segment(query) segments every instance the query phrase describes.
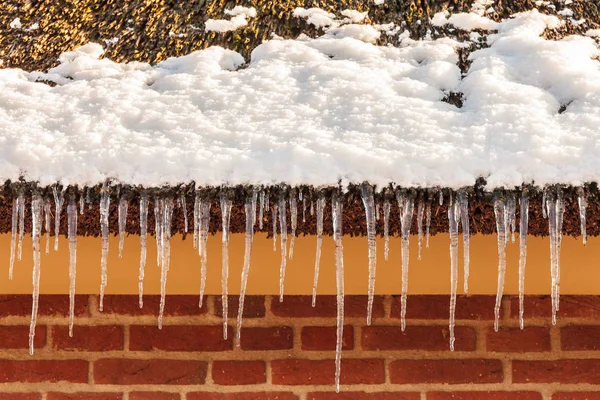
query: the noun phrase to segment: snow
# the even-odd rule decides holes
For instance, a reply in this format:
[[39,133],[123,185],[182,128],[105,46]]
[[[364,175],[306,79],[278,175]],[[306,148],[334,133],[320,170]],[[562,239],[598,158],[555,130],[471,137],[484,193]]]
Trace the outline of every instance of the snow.
[[[446,186],[457,188],[473,184],[478,177],[486,177],[489,188],[510,187],[533,182],[538,185],[556,183],[575,184],[596,179],[600,172],[598,127],[600,123],[600,50],[592,37],[574,35],[555,42],[539,37],[545,29],[560,26],[561,18],[531,11],[497,24],[475,14],[452,15],[447,21],[457,27],[495,30],[481,38],[490,46],[470,54],[471,65],[466,75],[461,77],[456,50],[465,45],[452,39],[414,40],[402,33],[398,47],[371,44],[379,32],[370,25],[349,24],[332,27],[317,39],[268,40],[255,49],[248,64],[240,54],[216,46],[153,65],[136,62],[122,64],[100,57],[105,53],[100,45],[91,43],[60,55],[61,64],[46,73],[0,68],[0,180],[23,178],[42,184],[96,184],[108,178],[124,183],[149,186],[195,181],[197,185],[278,184],[336,185],[339,181],[357,183],[368,181],[379,188],[391,182],[404,186]],[[464,93],[464,107],[458,108],[441,100],[450,92]],[[55,88],[38,82],[36,78],[57,82]],[[564,104],[566,112],[557,113]]]
[[230,10],[225,10],[224,13],[233,17],[229,20],[222,20],[208,19],[205,24],[205,32],[218,32],[222,33],[230,31],[234,31],[248,24],[247,18],[253,18],[257,16],[256,8],[249,8],[241,6],[237,6]]
[[356,10],[346,9],[341,12],[342,15],[346,17],[353,23],[358,23],[363,21],[367,16],[368,12],[360,12]]
[[595,37],[600,38],[600,29],[591,29],[586,32],[586,36],[593,37]]
[[334,14],[326,12],[326,11],[318,8],[314,8],[306,9],[302,7],[297,7],[293,12],[293,16],[299,18],[305,18],[307,23],[313,25],[317,28],[321,28],[325,27],[334,26],[338,24],[336,20],[336,16]]
[[16,17],[13,21],[11,21],[9,25],[11,29],[20,29],[22,28],[22,24],[20,18]]

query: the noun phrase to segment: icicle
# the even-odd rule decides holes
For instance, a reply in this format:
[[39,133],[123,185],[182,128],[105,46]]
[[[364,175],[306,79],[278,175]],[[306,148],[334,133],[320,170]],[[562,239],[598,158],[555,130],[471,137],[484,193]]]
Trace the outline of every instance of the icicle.
[[108,222],[110,203],[110,197],[108,185],[105,183],[102,188],[101,192],[100,207],[100,219],[102,242],[101,267],[101,274],[100,297],[99,310],[103,312],[103,305],[104,293],[107,282],[107,262],[109,246],[109,239],[108,241],[109,229]]
[[375,214],[375,220],[378,221],[379,221],[380,217],[380,203],[376,203],[375,206],[375,211],[374,216]]
[[9,279],[12,280],[13,276],[13,272],[14,266],[16,245],[17,233],[17,225],[19,222],[19,216],[20,204],[24,201],[24,197],[22,189],[17,196],[18,197],[13,197],[12,217],[11,240],[11,251],[10,256],[9,275]]
[[320,264],[322,243],[323,229],[324,212],[325,202],[325,198],[322,192],[319,192],[317,200],[317,223],[316,221],[317,229],[317,241],[315,263],[314,277],[312,297],[312,307],[315,307],[316,303],[316,294],[318,282]]
[[418,239],[418,260],[421,260],[422,247],[423,239],[423,223],[425,203],[421,198],[418,203],[417,210],[417,217]]
[[389,221],[391,208],[389,200],[386,199],[384,202],[384,258],[387,262],[388,259],[389,253]]
[[401,212],[400,219],[402,248],[402,280],[401,303],[401,330],[404,331],[406,326],[406,308],[408,285],[409,252],[410,231],[414,210],[414,202],[411,194],[402,194],[398,191],[397,195],[397,199]]
[[250,266],[253,236],[254,222],[253,224],[256,202],[254,196],[252,200],[248,199],[246,200],[245,209],[246,222],[245,245],[244,262],[241,275],[241,281],[237,319],[236,326],[236,344],[239,348],[240,342],[241,332],[244,304],[246,289]]
[[68,234],[69,254],[69,278],[70,282],[69,287],[69,299],[70,303],[69,308],[69,336],[73,337],[74,312],[75,300],[76,265],[77,237],[77,206],[75,197],[71,197],[67,209],[68,229],[67,236]]
[[562,189],[558,186],[555,193],[549,193],[546,199],[547,214],[549,221],[550,247],[551,270],[552,286],[552,323],[556,325],[556,315],[559,309],[560,289],[560,254],[562,238],[562,229],[564,210],[564,201]]
[[283,303],[284,288],[284,284],[286,268],[287,248],[287,227],[286,204],[285,199],[283,194],[281,194],[279,200],[278,207],[280,226],[280,236],[281,252],[280,275],[280,294],[279,301]]
[[158,328],[162,330],[162,323],[165,304],[167,278],[170,266],[170,246],[171,232],[172,218],[174,206],[172,198],[167,197],[161,200],[161,205],[160,214],[162,215],[160,228],[161,234],[161,254],[162,258],[160,263],[161,273],[161,277],[160,282],[161,286],[160,293],[160,301],[158,321]]
[[461,222],[463,231],[463,250],[464,266],[463,264],[464,272],[464,292],[468,294],[468,283],[470,271],[470,242],[469,219],[469,214],[468,199],[467,194],[463,191],[459,191],[459,205],[461,218]]
[[365,183],[361,187],[362,199],[365,209],[368,245],[368,266],[369,270],[368,281],[368,295],[367,318],[367,325],[371,325],[372,315],[372,309],[375,289],[376,269],[377,264],[376,251],[376,235],[375,204],[372,186]]
[[289,203],[290,203],[291,223],[291,230],[292,228],[289,250],[289,260],[293,259],[294,244],[295,240],[297,225],[297,202],[294,193],[292,192]]
[[[304,196],[303,195],[300,200],[302,201],[302,221],[304,225],[306,222],[306,207],[307,209],[306,201],[306,197]],[[302,195],[302,191],[301,194]]]
[[41,268],[40,261],[41,257],[40,250],[40,241],[42,218],[42,199],[40,195],[34,194],[32,198],[31,209],[32,207],[32,233],[33,255],[33,270],[32,279],[33,283],[32,304],[32,312],[29,335],[29,352],[32,356],[34,352],[34,340],[38,309],[39,301],[39,291]]
[[118,219],[119,241],[119,250],[118,254],[119,258],[122,258],[122,253],[123,251],[126,226],[128,207],[128,201],[123,194],[119,200],[118,209]]
[[547,218],[547,209],[546,211],[547,204],[547,200],[546,202],[547,196],[547,191],[544,187],[543,191],[542,200],[542,212],[543,218]]
[[514,243],[515,241],[516,219],[516,199],[514,193],[509,193],[507,196],[506,206],[507,218],[506,222],[509,229],[507,230],[506,240],[508,244],[508,230],[510,230],[511,236],[511,242]]
[[46,199],[43,206],[44,216],[45,222],[44,220],[45,226],[45,254],[48,255],[50,251],[50,240],[51,218],[51,205],[50,201]]
[[194,230],[193,235],[193,245],[194,249],[198,249],[199,231],[200,206],[200,193],[196,192],[194,204],[193,217]]
[[222,285],[222,305],[223,327],[223,338],[227,340],[227,328],[228,306],[228,283],[229,261],[228,247],[229,245],[229,231],[232,202],[226,193],[222,193],[221,196],[220,203],[222,219],[222,277],[221,281]]
[[162,244],[162,230],[161,228],[163,224],[163,213],[161,212],[163,205],[163,199],[156,197],[154,199],[155,229],[155,236],[157,247],[157,264],[160,269],[162,258],[162,253],[163,249]]
[[496,299],[494,312],[495,312],[494,330],[498,332],[499,326],[500,310],[504,287],[506,267],[506,247],[507,241],[506,237],[509,224],[507,220],[508,214],[505,203],[504,198],[497,198],[494,202],[494,211],[496,222],[498,249],[498,278]]
[[25,204],[25,199],[23,193],[24,192],[20,192],[18,198],[19,196],[19,217],[18,215],[19,221],[18,220],[19,226],[18,250],[17,258],[19,262],[22,258],[22,251],[24,235],[24,226]]
[[273,246],[273,251],[277,251],[277,215],[278,215],[277,211],[278,211],[277,205],[274,201],[272,211],[272,226]]
[[443,204],[444,199],[443,198],[443,193],[441,190],[439,193],[439,205],[442,206]]
[[64,193],[58,191],[58,187],[55,185],[52,189],[55,202],[55,239],[54,250],[58,252],[59,242],[60,221],[60,217],[62,209],[64,202]]
[[580,218],[580,226],[583,244],[586,245],[587,241],[586,228],[586,217],[587,199],[583,187],[579,187],[577,192],[578,196],[578,202]]
[[79,201],[80,215],[84,215],[85,199],[83,195],[83,191],[82,191],[79,198]]
[[86,202],[88,205],[88,209],[91,210],[92,208],[92,201],[91,192],[89,188],[88,188],[86,192]]
[[265,201],[265,195],[264,190],[260,190],[259,203],[259,229],[262,230],[263,228],[264,211]]
[[199,308],[202,308],[204,294],[206,283],[207,257],[207,242],[210,225],[210,216],[211,202],[208,200],[202,200],[200,204],[199,235],[199,252],[201,260],[201,276],[200,289]]
[[451,283],[449,327],[450,335],[450,350],[454,351],[455,336],[454,332],[455,322],[455,315],[457,295],[458,277],[458,227],[460,216],[459,202],[452,202],[452,194],[450,194],[450,199],[448,209],[450,244],[451,276],[450,283]]
[[520,205],[520,217],[519,240],[520,248],[519,271],[519,310],[520,328],[524,329],[524,319],[523,315],[524,305],[524,290],[525,274],[527,250],[527,243],[529,203],[527,191],[523,191],[522,193]]
[[257,219],[257,208],[258,188],[256,187],[253,188],[251,205],[252,209],[252,219],[253,229],[256,225]]
[[342,351],[343,339],[344,309],[344,279],[343,248],[342,241],[343,233],[342,228],[343,206],[341,197],[338,193],[334,192],[332,200],[333,233],[335,244],[336,274],[337,300],[337,335],[336,339],[335,378],[336,393],[339,393],[340,389],[341,355]]
[[184,232],[187,233],[188,231],[188,218],[187,211],[186,198],[184,193],[182,193],[179,198],[178,203],[179,201],[179,206],[181,207],[184,218]]
[[426,218],[426,248],[429,248],[430,231],[431,219],[432,212],[431,211],[431,203],[428,202],[426,205],[426,212],[425,210]]
[[139,307],[143,308],[143,282],[145,273],[144,273],[147,255],[147,236],[148,212],[149,202],[147,193],[143,191],[140,196],[140,204],[139,208],[140,212],[140,247],[141,249],[140,254],[139,277],[138,281],[139,301]]
[[310,215],[313,216],[314,216],[315,203],[314,200],[312,200],[310,206]]

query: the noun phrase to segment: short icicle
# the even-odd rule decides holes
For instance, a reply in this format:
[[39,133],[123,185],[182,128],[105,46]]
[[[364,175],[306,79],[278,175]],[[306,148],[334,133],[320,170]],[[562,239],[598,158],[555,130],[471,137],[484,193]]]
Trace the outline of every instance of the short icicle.
[[40,241],[42,222],[42,215],[43,201],[40,195],[35,192],[32,197],[31,207],[32,211],[32,235],[33,257],[33,268],[32,279],[33,283],[32,302],[32,311],[29,335],[29,354],[33,356],[34,350],[34,341],[39,303],[39,299],[41,267],[40,263],[41,259],[41,254]]
[[464,292],[468,294],[468,283],[470,272],[470,241],[469,218],[469,214],[468,197],[466,191],[459,191],[458,198],[461,218],[461,222],[463,233],[463,254],[464,262],[463,266],[464,272]]
[[386,262],[388,260],[389,252],[389,224],[390,214],[391,208],[390,201],[386,199],[384,202],[384,258]]
[[100,292],[99,311],[103,311],[103,304],[105,288],[107,284],[107,265],[109,246],[109,241],[108,237],[109,233],[109,223],[110,195],[108,186],[105,182],[101,190],[100,207],[100,219],[102,243],[101,258],[101,277]]
[[264,190],[260,190],[259,201],[259,229],[262,230],[263,228],[264,211],[265,205],[265,194]]
[[524,292],[525,274],[527,251],[528,218],[529,210],[529,204],[528,193],[524,190],[521,195],[520,208],[519,239],[520,250],[519,265],[519,313],[520,329],[524,329]]
[[423,199],[419,199],[417,207],[417,220],[418,242],[418,255],[416,259],[421,260],[422,249],[423,239],[424,234],[423,233],[423,224],[425,204]]
[[373,189],[371,185],[365,183],[361,185],[361,191],[362,199],[365,210],[367,232],[368,248],[368,294],[367,317],[367,325],[371,325],[373,303],[375,287],[377,259],[376,246],[376,230],[375,203]]
[[148,213],[149,201],[147,192],[143,191],[140,195],[140,203],[139,207],[140,215],[140,255],[139,274],[138,281],[139,303],[139,307],[143,308],[143,283],[145,272],[145,268],[147,257],[147,241],[148,219]]
[[291,223],[291,236],[289,250],[289,260],[293,259],[294,245],[296,233],[298,212],[297,207],[297,202],[294,191],[292,193],[289,202],[290,207]]
[[252,219],[253,229],[256,225],[257,219],[257,213],[258,193],[258,188],[254,187],[252,193],[251,201],[252,215]]
[[221,193],[220,203],[222,219],[222,276],[221,280],[222,286],[222,306],[223,328],[223,339],[226,340],[228,335],[227,330],[228,304],[228,284],[229,262],[229,234],[230,220],[232,205],[232,201],[226,192]]
[[430,229],[432,212],[431,208],[431,204],[432,203],[428,202],[426,204],[426,208],[425,212],[426,216],[426,242],[425,247],[429,249]]
[[337,326],[336,345],[335,368],[335,381],[336,393],[339,393],[340,389],[341,361],[341,357],[343,341],[344,309],[344,278],[343,247],[342,240],[343,234],[342,227],[343,207],[341,194],[334,192],[332,199],[333,235],[335,246],[336,274],[337,302]]
[[17,236],[17,232],[19,220],[20,203],[24,201],[24,197],[22,189],[17,196],[13,197],[12,208],[12,217],[11,221],[12,225],[11,230],[11,248],[9,270],[9,280],[12,280],[13,276]]
[[200,210],[200,203],[201,201],[200,194],[197,190],[195,197],[193,213],[193,229],[194,227],[193,236],[193,248],[198,250],[199,232]]
[[58,252],[59,244],[60,222],[61,213],[64,203],[64,192],[58,190],[57,184],[52,189],[53,195],[55,202],[55,237],[54,250]]
[[499,195],[494,202],[494,212],[496,221],[498,256],[498,268],[497,289],[494,313],[495,314],[494,329],[497,333],[499,326],[500,310],[504,288],[506,267],[506,252],[508,224],[508,214],[504,198]]
[[50,200],[46,199],[45,198],[43,208],[44,213],[45,235],[45,254],[48,255],[50,251],[50,241],[51,219],[51,205]]
[[280,225],[280,238],[281,252],[280,275],[280,292],[279,301],[283,303],[284,291],[284,285],[287,262],[287,222],[286,203],[285,198],[283,192],[280,196],[278,204],[278,209]]
[[380,217],[380,203],[378,202],[375,206],[375,213],[374,213],[376,221],[379,221]]
[[316,307],[316,298],[318,282],[320,265],[322,244],[323,232],[324,211],[325,203],[325,197],[322,192],[319,192],[317,200],[316,210],[317,218],[316,224],[317,236],[316,252],[315,263],[314,276],[312,296],[312,307]]
[[187,207],[185,193],[182,193],[180,196],[178,201],[184,218],[184,233],[188,233],[188,222]]
[[454,330],[455,326],[455,316],[457,296],[458,278],[458,229],[460,217],[460,213],[459,202],[452,202],[452,194],[450,194],[450,200],[448,208],[449,229],[450,241],[450,259],[451,263],[450,280],[450,311],[449,324],[450,350],[454,352],[455,336]]
[[85,202],[85,198],[83,194],[83,188],[82,191],[80,193],[79,199],[79,203],[80,215],[84,215]]
[[19,194],[19,207],[18,216],[19,232],[18,245],[17,260],[21,262],[22,256],[22,251],[24,235],[24,229],[25,207],[25,200],[22,190]]
[[277,226],[278,206],[277,204],[274,200],[272,210],[272,227],[273,247],[273,251],[277,251]]
[[255,201],[253,202],[251,198],[247,198],[245,206],[246,227],[245,238],[245,246],[244,261],[241,276],[241,282],[239,300],[238,311],[236,325],[236,331],[235,338],[236,346],[240,347],[241,330],[245,296],[250,267],[252,246],[254,230],[254,223]]
[[303,224],[306,223],[306,211],[307,205],[306,196],[303,195],[302,190],[300,193],[301,197],[300,200],[302,203],[302,220]]
[[69,250],[69,328],[69,336],[73,337],[74,314],[75,300],[76,267],[77,237],[77,223],[78,215],[77,204],[75,196],[73,196],[69,199],[69,203],[67,207],[67,220],[68,222],[67,231]]
[[414,210],[414,202],[412,194],[408,193],[397,192],[397,199],[399,207],[401,211],[400,218],[400,222],[402,250],[402,277],[401,300],[401,330],[404,331],[406,326],[406,310],[407,304],[408,282],[409,254],[409,247],[410,231]]
[[160,214],[162,215],[160,228],[161,234],[161,256],[162,258],[160,264],[161,271],[160,286],[160,300],[158,322],[158,328],[162,329],[163,318],[166,296],[166,287],[168,274],[170,266],[170,251],[171,229],[174,204],[173,198],[169,197],[165,197],[161,202]]
[[510,193],[507,195],[506,206],[507,219],[506,221],[508,229],[507,228],[506,240],[508,244],[508,233],[510,229],[511,242],[514,243],[515,241],[516,219],[516,198],[514,193]]
[[580,219],[580,228],[583,244],[583,245],[587,245],[586,222],[586,218],[587,198],[583,187],[579,187],[577,191],[578,197],[578,203]]
[[118,209],[118,221],[119,239],[119,243],[118,254],[119,258],[122,258],[122,254],[124,246],[124,241],[126,229],[126,225],[128,208],[128,201],[124,194],[119,200]]
[[210,201],[206,199],[202,199],[200,204],[199,229],[199,252],[201,260],[201,276],[200,287],[199,308],[202,308],[205,288],[206,284],[207,262],[207,242],[210,225],[210,210],[212,205]]

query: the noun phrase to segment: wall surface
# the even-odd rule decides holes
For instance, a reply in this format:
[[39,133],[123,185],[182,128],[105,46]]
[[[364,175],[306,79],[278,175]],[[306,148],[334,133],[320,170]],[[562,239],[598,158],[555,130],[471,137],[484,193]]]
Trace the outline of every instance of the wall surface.
[[[73,338],[68,338],[68,296],[45,295],[40,298],[40,314],[35,339],[35,356],[29,356],[27,349],[31,296],[7,295],[0,297],[0,400],[130,399],[183,400],[328,399],[362,400],[531,399],[561,400],[600,399],[600,296],[562,296],[558,325],[550,325],[550,298],[529,296],[525,302],[526,328],[521,332],[518,327],[518,298],[506,297],[503,302],[500,333],[492,331],[494,296],[458,297],[456,352],[448,351],[447,296],[409,296],[407,329],[403,334],[399,327],[399,298],[379,296],[375,300],[373,326],[365,325],[366,297],[347,296],[342,371],[342,394],[334,396],[335,297],[319,296],[316,308],[311,308],[309,296],[288,296],[282,304],[274,297],[254,296],[247,298],[241,347],[235,347],[232,338],[235,319],[230,319],[229,338],[222,340],[221,297],[210,296],[201,310],[196,296],[168,296],[163,330],[156,328],[158,296],[146,296],[143,310],[137,307],[137,296],[108,296],[105,300],[105,312],[99,314],[97,296],[78,296],[76,303],[76,324]],[[231,298],[231,317],[237,309],[237,298]]]

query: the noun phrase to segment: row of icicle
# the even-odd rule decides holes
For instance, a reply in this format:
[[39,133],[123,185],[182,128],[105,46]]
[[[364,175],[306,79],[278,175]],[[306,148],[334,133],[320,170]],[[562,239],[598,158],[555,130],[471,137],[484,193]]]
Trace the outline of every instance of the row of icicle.
[[[518,198],[512,191],[494,196],[494,209],[498,242],[498,278],[494,327],[497,332],[506,270],[506,245],[515,241],[517,202],[520,208],[519,233],[520,254],[519,267],[519,310],[520,326],[523,330],[524,277],[526,262],[529,200],[527,191],[523,190]],[[459,227],[462,223],[464,254],[463,266],[464,278],[464,292],[468,293],[469,265],[469,235],[468,193],[460,190],[449,195],[448,213],[450,241],[450,266],[451,286],[449,327],[450,335],[450,349],[454,350],[454,331],[458,276]],[[167,278],[170,266],[170,244],[172,219],[175,206],[180,206],[184,215],[184,231],[188,231],[187,209],[185,195],[176,199],[170,195],[154,197],[155,235],[157,247],[157,263],[161,270],[158,327],[162,328]],[[307,200],[301,191],[294,191],[288,200],[283,194],[276,195],[271,208],[274,250],[277,249],[277,220],[279,225],[281,260],[280,269],[280,301],[283,301],[286,260],[293,257],[294,243],[298,221],[298,201],[302,202],[302,219],[305,223]],[[542,201],[543,214],[549,221],[552,289],[552,323],[556,324],[556,314],[559,308],[560,282],[560,254],[564,208],[564,195],[560,186],[544,192]],[[269,209],[269,196],[259,187],[248,192],[245,203],[245,249],[235,335],[235,343],[239,345],[245,294],[249,274],[254,228],[257,222],[262,230],[265,211]],[[31,202],[33,251],[33,304],[29,338],[30,354],[33,354],[35,329],[38,306],[40,274],[40,240],[43,214],[46,234],[46,255],[50,250],[51,202],[34,191]],[[342,238],[343,194],[339,191],[332,191],[331,200],[335,254],[337,298],[337,335],[335,365],[336,391],[339,391],[341,354],[343,331],[344,287],[343,252]],[[415,205],[415,196],[409,191],[396,191],[399,210],[401,245],[401,330],[406,328],[410,231]],[[375,203],[374,188],[364,183],[361,187],[361,195],[365,210],[368,242],[368,291],[367,324],[371,325],[376,273],[376,222],[380,214],[380,205]],[[199,307],[202,307],[206,281],[207,247],[212,202],[197,191],[193,213],[193,245],[199,252],[201,273]],[[73,336],[77,238],[77,215],[85,212],[84,195],[79,196],[79,209],[75,195],[67,195],[68,242],[70,255],[69,268],[69,335]],[[223,190],[220,196],[220,207],[222,219],[222,279],[223,338],[227,339],[228,292],[229,259],[228,254],[230,217],[233,202],[231,192]],[[100,195],[100,220],[102,244],[100,297],[99,308],[102,312],[107,276],[110,194],[110,186],[104,183]],[[13,199],[9,279],[12,279],[15,257],[21,260],[24,230],[25,196],[21,189]],[[323,224],[326,194],[319,190],[315,200],[310,202],[310,214],[316,213],[317,242],[311,306],[315,306],[323,237]],[[143,286],[148,228],[149,194],[142,190],[140,197],[140,223],[139,306],[143,308]],[[420,261],[423,240],[428,248],[431,218],[431,203],[419,197],[416,201],[418,256]],[[128,205],[127,197],[121,195],[118,206],[119,258],[123,251]],[[66,194],[53,187],[55,234],[54,249],[58,251],[59,223]],[[388,260],[389,246],[389,222],[391,205],[388,197],[383,203],[384,233],[384,259]],[[586,196],[581,187],[577,194],[584,245],[586,241]],[[288,203],[291,214],[291,238],[288,249],[287,209]],[[439,204],[443,205],[444,197],[440,191]]]

